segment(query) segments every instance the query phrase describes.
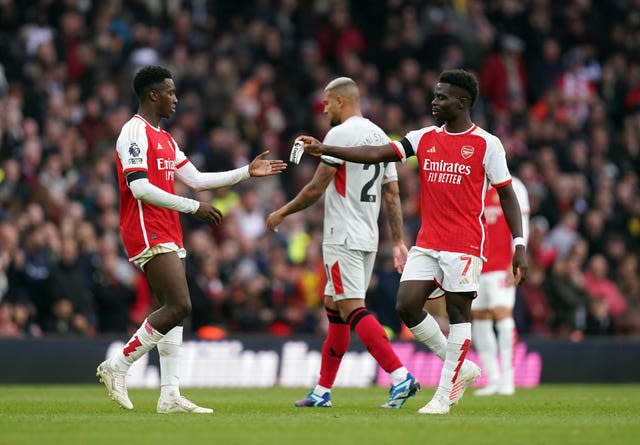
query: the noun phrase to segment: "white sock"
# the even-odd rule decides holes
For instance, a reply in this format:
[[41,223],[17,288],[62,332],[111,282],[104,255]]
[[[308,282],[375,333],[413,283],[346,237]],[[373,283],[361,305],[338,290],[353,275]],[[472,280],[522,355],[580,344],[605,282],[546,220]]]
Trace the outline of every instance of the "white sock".
[[109,360],[109,365],[111,368],[121,372],[126,372],[133,363],[158,344],[164,335],[151,326],[146,318],[143,323],[122,350]]
[[471,338],[471,322],[450,325],[449,335],[447,341],[446,357],[436,394],[442,396],[451,402],[452,396],[451,391],[461,372],[462,364],[470,346]]
[[403,366],[391,372],[390,375],[392,382],[393,386],[401,383],[407,378],[408,370]]
[[515,323],[512,317],[510,317],[498,321],[496,324],[496,328],[498,337],[498,346],[500,358],[502,366],[502,383],[508,385],[513,385],[514,381],[513,366],[513,354],[515,330]]
[[493,328],[493,320],[489,319],[481,319],[472,321],[473,343],[482,363],[482,365],[491,384],[496,384],[500,378],[500,372],[497,357],[498,350],[496,338]]
[[177,326],[172,329],[158,342],[157,347],[159,355],[160,365],[161,389],[161,393],[160,397],[164,399],[174,399],[180,397],[179,380],[180,363],[183,334],[183,326]]
[[326,393],[330,393],[331,391],[331,389],[320,385],[316,385],[314,389],[313,393],[319,396],[323,396]]
[[447,340],[440,328],[436,320],[428,313],[424,320],[415,326],[410,328],[409,328],[416,339],[425,345],[434,353],[443,360],[445,359],[447,344]]

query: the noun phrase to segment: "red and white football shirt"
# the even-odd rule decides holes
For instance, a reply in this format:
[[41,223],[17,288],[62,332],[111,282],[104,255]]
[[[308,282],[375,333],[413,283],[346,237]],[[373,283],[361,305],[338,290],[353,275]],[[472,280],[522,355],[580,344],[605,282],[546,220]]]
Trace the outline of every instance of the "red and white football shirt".
[[400,141],[391,143],[403,163],[413,154],[418,158],[420,181],[420,193],[422,224],[416,240],[416,246],[427,249],[471,254],[484,259],[484,248],[485,238],[483,210],[486,190],[489,182],[497,188],[511,183],[511,177],[507,165],[503,146],[497,137],[474,125],[470,129],[462,133],[449,133],[442,127],[433,126],[410,132]]
[[[490,187],[487,192],[485,200],[485,207],[484,214],[487,226],[487,236],[488,238],[486,251],[487,261],[483,266],[482,273],[507,270],[511,266],[513,253],[512,242],[513,238],[502,209],[497,191],[494,187]],[[512,181],[513,188],[519,203],[522,216],[522,220],[523,236],[526,242],[528,238],[528,219],[530,211],[529,201],[526,189],[524,185],[521,181],[514,177]]]
[[149,248],[158,244],[171,242],[183,247],[182,234],[178,212],[146,203],[135,198],[125,180],[127,174],[136,171],[147,172],[149,183],[169,193],[175,194],[174,179],[176,170],[186,164],[188,160],[175,141],[167,131],[151,125],[139,115],[134,115],[123,127],[116,143],[116,158],[120,200],[120,226],[121,234],[129,259],[133,260]]

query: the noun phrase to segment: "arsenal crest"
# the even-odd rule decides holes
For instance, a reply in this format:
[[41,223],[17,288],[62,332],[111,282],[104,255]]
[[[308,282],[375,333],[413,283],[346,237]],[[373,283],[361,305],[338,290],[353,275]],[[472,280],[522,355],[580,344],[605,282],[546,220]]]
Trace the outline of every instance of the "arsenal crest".
[[473,155],[474,151],[474,147],[465,145],[461,149],[461,154],[464,159],[468,159],[469,158]]

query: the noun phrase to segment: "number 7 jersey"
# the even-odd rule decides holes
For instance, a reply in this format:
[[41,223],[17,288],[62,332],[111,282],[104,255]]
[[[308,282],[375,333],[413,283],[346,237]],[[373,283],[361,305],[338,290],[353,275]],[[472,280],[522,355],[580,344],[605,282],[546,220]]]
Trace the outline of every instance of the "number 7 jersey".
[[[322,156],[322,162],[337,168],[337,173],[325,192],[324,227],[323,244],[338,244],[354,250],[377,251],[378,243],[378,219],[382,197],[381,193],[382,185],[397,180],[397,171],[394,163],[366,164],[352,163],[328,156]],[[347,147],[354,147],[364,145],[385,145],[391,141],[383,130],[369,120],[359,116],[352,116],[341,124],[332,128],[327,134],[323,142],[328,145]]]

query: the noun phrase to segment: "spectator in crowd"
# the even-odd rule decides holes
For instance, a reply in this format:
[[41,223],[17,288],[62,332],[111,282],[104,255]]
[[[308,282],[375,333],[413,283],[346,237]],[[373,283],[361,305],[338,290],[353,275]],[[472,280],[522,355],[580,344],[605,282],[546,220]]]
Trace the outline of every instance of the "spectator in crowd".
[[596,331],[614,331],[617,327],[617,320],[621,318],[627,309],[627,302],[620,292],[619,288],[614,281],[608,278],[608,265],[605,257],[601,254],[596,254],[589,259],[587,269],[584,275],[585,285],[590,297],[590,308],[589,315],[597,326]]
[[54,332],[62,334],[74,332],[85,335],[93,335],[95,331],[95,315],[93,311],[91,290],[86,288],[78,260],[78,250],[77,241],[73,238],[66,238],[61,241],[60,256],[58,262],[52,268],[47,285],[47,305],[53,308],[52,314],[45,322],[44,328],[45,332]]
[[582,340],[585,327],[588,293],[584,286],[584,277],[579,265],[575,259],[569,258],[557,258],[551,266],[544,283],[544,290],[553,313],[551,327],[558,336],[569,337],[573,340]]

